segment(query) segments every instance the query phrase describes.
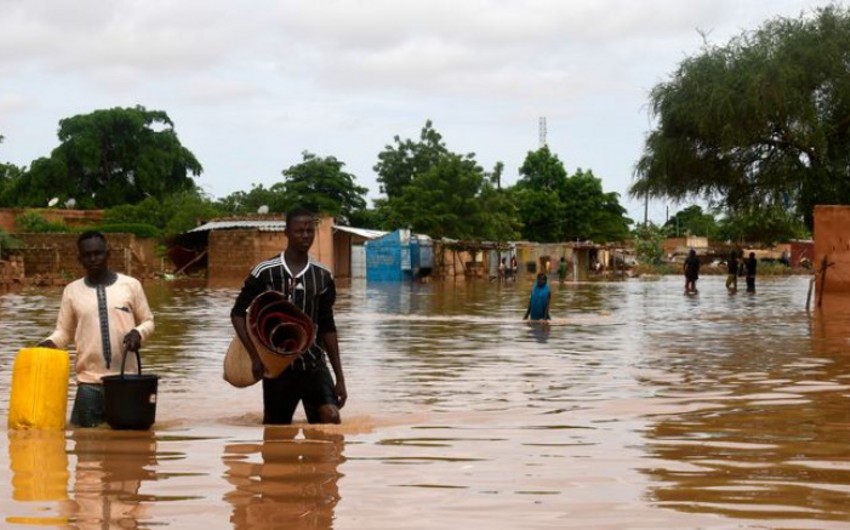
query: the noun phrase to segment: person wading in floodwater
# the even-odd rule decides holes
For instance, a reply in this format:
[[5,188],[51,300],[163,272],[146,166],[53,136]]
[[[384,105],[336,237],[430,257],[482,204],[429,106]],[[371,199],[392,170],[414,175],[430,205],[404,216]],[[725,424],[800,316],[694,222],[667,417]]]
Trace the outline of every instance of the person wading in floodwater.
[[535,284],[532,290],[527,310],[522,320],[530,319],[532,321],[550,321],[550,315],[549,311],[551,298],[551,292],[547,282],[547,277],[545,273],[539,273]]
[[[79,261],[86,271],[85,276],[67,285],[63,292],[56,327],[52,334],[38,345],[45,347],[63,349],[73,342],[76,348],[75,368],[77,387],[70,423],[80,427],[93,427],[105,422],[105,403],[102,376],[119,372],[124,352],[137,351],[143,341],[154,332],[154,319],[141,284],[137,279],[111,271],[108,267],[109,251],[105,236],[101,232],[87,231],[79,236],[77,242]],[[126,370],[133,373],[137,370],[135,357],[131,355],[126,364]]]
[[[313,213],[301,208],[289,210],[284,231],[288,241],[286,250],[279,255],[256,265],[246,280],[231,311],[231,320],[237,334],[251,357],[255,377],[259,379],[264,372],[264,367],[254,344],[248,335],[246,313],[253,300],[268,289],[276,290],[285,295],[314,322],[317,331],[313,343],[276,378],[263,377],[264,424],[290,424],[298,404],[302,402],[309,423],[341,423],[339,409],[345,405],[347,394],[339,350],[333,310],[336,295],[334,279],[331,272],[324,266],[309,259],[308,252],[315,239],[315,219]],[[335,378],[335,382],[327,367],[326,357],[330,362]]]
[[738,254],[738,251],[733,249],[730,254],[727,264],[727,271],[726,288],[731,292],[735,292],[737,289],[737,278],[739,270],[739,263],[737,258]]
[[748,259],[745,260],[744,264],[746,271],[746,284],[748,293],[755,293],[755,284],[757,265],[757,260],[754,252],[750,252]]
[[685,294],[697,294],[696,282],[697,282],[699,276],[700,262],[694,249],[690,249],[689,254],[684,263],[683,268],[686,281],[685,286]]

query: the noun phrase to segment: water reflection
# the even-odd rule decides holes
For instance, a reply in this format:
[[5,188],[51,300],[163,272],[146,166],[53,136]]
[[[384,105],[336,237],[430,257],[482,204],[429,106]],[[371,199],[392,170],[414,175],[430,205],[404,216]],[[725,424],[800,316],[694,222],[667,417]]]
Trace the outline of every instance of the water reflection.
[[340,498],[338,484],[341,474],[337,468],[343,463],[344,435],[311,427],[300,429],[296,427],[267,426],[264,430],[262,443],[242,443],[226,445],[223,460],[227,468],[225,478],[235,488],[223,498],[234,506],[231,521],[236,529],[319,528],[331,528],[334,517],[334,509]]
[[[725,314],[707,314],[702,307],[703,320],[693,322],[682,333],[669,330],[648,337],[660,351],[648,357],[646,366],[652,366],[655,375],[644,382],[656,387],[657,408],[646,434],[646,449],[653,463],[644,470],[657,483],[650,489],[652,500],[661,506],[686,512],[719,514],[727,517],[781,521],[818,520],[813,526],[790,526],[812,528],[847,521],[846,501],[850,492],[850,467],[846,466],[847,406],[834,398],[850,390],[846,376],[850,368],[846,355],[850,326],[850,304],[838,304],[809,320],[801,305],[791,305],[767,284],[758,294],[729,301],[736,310]],[[764,318],[771,313],[780,318]],[[812,336],[804,336],[808,327]]]
[[73,500],[68,517],[79,529],[128,528],[137,528],[145,518],[145,503],[154,499],[140,492],[143,481],[156,480],[157,444],[153,431],[113,431],[97,429],[78,429],[70,432],[70,439],[75,443],[69,453],[77,457],[74,472]]
[[[492,528],[843,528],[850,519],[847,435],[850,430],[850,303],[825,304],[819,311],[805,312],[808,278],[764,278],[756,295],[728,294],[722,276],[700,279],[700,296],[684,297],[679,277],[606,283],[553,285],[550,327],[539,330],[522,321],[532,282],[499,284],[485,282],[375,285],[354,282],[338,291],[337,324],[350,395],[343,424],[333,431],[304,426],[262,428],[260,386],[236,390],[221,382],[221,360],[233,331],[227,316],[236,290],[167,284],[145,286],[161,327],[142,353],[148,369],[161,376],[155,439],[95,430],[42,442],[9,437],[9,465],[0,465],[0,512],[55,527],[164,527],[181,529],[307,527],[344,529],[395,528],[410,521],[418,528],[474,527],[484,521]],[[0,294],[0,388],[7,388],[13,350],[51,330],[61,290]],[[0,392],[0,409],[7,405],[8,392]]]
[[528,324],[531,335],[537,342],[545,344],[548,340],[551,331],[551,327],[549,323],[543,322],[533,322]]
[[29,509],[30,513],[8,514],[5,520],[10,524],[45,525],[54,525],[67,523],[67,518],[61,515],[63,502],[68,499],[68,485],[69,479],[65,432],[56,430],[44,431],[13,430],[8,432],[8,440],[9,462],[11,471],[12,497],[15,501],[22,501],[15,509]]
[[850,349],[850,294],[833,294],[825,296],[821,305],[812,312],[812,335],[813,347],[821,352],[838,354],[845,353]]

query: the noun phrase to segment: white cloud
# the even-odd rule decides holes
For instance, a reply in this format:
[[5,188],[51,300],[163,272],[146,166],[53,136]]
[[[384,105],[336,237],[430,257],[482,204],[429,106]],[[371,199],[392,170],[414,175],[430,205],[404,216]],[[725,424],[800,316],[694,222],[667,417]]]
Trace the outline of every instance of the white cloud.
[[169,112],[183,141],[198,155],[206,170],[200,183],[217,195],[237,190],[245,178],[277,180],[281,169],[299,161],[301,150],[336,156],[377,193],[371,168],[379,151],[397,135],[413,137],[430,117],[453,149],[476,152],[485,168],[500,160],[506,161],[506,176],[513,174],[528,150],[537,147],[537,117],[548,116],[550,143],[569,167],[591,168],[610,190],[624,193],[649,124],[645,110],[648,89],[671,73],[682,58],[699,51],[702,29],[718,43],[777,14],[794,16],[821,3],[809,0],[434,0],[267,0],[239,3],[226,0],[75,0],[0,0],[0,133],[6,137],[1,154],[23,165],[55,148],[55,129],[60,118],[101,108],[139,104]]

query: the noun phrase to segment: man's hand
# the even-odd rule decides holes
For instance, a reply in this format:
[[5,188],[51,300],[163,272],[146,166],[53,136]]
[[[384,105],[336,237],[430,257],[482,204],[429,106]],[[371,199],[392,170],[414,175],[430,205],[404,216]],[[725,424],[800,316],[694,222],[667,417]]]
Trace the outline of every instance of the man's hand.
[[252,374],[255,379],[259,380],[263,378],[265,370],[265,368],[262,362],[258,356],[251,356],[252,368]]
[[337,405],[339,409],[343,408],[347,400],[347,392],[346,387],[344,381],[337,381],[335,385],[335,392],[337,399]]
[[38,346],[41,347],[57,349],[56,345],[55,344],[52,340],[46,339],[38,343]]
[[138,351],[141,346],[141,336],[138,330],[133,329],[125,335],[123,340],[123,344],[127,351]]

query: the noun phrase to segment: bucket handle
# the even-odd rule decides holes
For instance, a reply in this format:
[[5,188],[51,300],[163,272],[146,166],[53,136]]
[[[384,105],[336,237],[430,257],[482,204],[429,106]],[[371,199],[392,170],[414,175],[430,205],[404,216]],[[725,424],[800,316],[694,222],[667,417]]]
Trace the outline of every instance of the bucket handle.
[[[125,364],[128,352],[129,352],[128,347],[124,346],[122,351],[122,355],[121,370],[120,374],[123,379],[124,376],[125,368]],[[142,375],[142,366],[138,347],[134,351],[137,361],[138,371],[138,375]]]

